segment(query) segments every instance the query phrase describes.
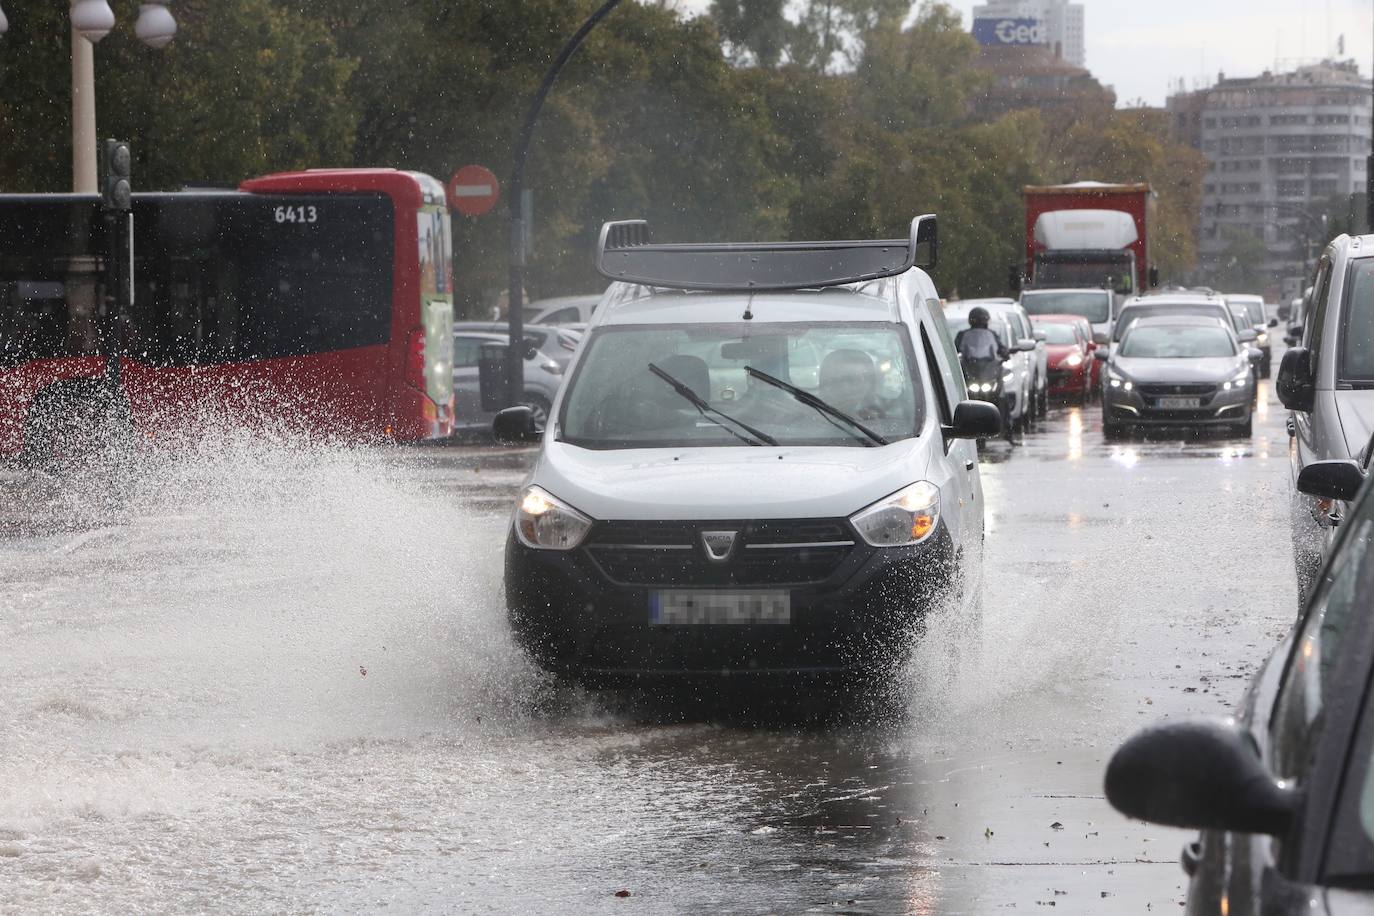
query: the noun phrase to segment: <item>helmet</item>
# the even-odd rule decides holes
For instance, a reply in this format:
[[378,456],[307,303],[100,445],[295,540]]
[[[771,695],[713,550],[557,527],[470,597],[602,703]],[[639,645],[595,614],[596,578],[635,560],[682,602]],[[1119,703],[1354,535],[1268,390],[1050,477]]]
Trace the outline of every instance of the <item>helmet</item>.
[[970,310],[968,317],[970,325],[974,327],[985,327],[989,324],[990,318],[990,312],[985,308],[979,306]]

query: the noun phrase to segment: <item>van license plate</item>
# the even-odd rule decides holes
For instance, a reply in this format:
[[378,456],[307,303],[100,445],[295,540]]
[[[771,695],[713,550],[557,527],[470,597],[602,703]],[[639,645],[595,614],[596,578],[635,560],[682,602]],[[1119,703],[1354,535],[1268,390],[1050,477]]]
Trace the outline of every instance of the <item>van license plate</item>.
[[790,593],[783,591],[662,590],[650,593],[650,624],[655,625],[772,625],[790,623]]
[[1158,398],[1157,405],[1158,409],[1195,409],[1201,406],[1201,398],[1176,397]]

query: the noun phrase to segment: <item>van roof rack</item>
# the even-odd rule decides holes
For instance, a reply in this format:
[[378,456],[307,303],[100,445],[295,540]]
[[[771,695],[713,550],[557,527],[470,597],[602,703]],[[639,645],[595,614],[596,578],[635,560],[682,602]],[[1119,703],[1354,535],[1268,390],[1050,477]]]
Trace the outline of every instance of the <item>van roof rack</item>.
[[755,291],[804,289],[843,285],[901,274],[914,266],[932,269],[937,261],[938,240],[936,215],[928,214],[913,219],[908,239],[783,242],[707,243],[650,243],[648,222],[641,220],[614,221],[603,224],[598,245],[597,267],[600,273],[611,280],[657,287],[721,291]]

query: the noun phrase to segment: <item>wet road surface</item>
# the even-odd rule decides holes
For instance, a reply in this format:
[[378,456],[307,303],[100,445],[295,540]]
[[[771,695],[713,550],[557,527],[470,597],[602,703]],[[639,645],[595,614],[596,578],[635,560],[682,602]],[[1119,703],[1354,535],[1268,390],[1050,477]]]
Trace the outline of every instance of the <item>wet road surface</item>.
[[1177,853],[1189,834],[1124,821],[1100,797],[1104,763],[1119,740],[1155,718],[1229,712],[1247,678],[1293,618],[1296,599],[1286,526],[1287,442],[1282,413],[1266,384],[1253,440],[1160,438],[1104,443],[1098,408],[1058,409],[1016,449],[990,444],[983,469],[989,507],[982,623],[951,614],[936,625],[901,681],[907,713],[889,720],[805,725],[680,716],[548,685],[508,643],[500,595],[500,555],[510,500],[527,455],[470,448],[327,454],[229,437],[208,444],[201,457],[150,466],[110,491],[98,476],[66,482],[0,471],[0,912],[797,912],[846,913],[1177,912],[1184,891]]

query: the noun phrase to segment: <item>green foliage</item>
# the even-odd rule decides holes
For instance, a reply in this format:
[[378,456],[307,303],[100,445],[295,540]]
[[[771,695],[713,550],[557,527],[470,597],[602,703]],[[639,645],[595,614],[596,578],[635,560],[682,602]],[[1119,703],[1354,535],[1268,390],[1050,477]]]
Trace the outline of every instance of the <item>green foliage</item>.
[[[947,4],[925,0],[905,28],[909,0],[715,0],[707,16],[685,19],[661,5],[626,0],[589,37],[553,88],[535,134],[526,176],[536,204],[528,288],[533,298],[593,290],[605,282],[593,273],[592,246],[604,219],[645,217],[663,239],[788,238],[903,235],[915,214],[940,214],[943,256],[935,277],[942,291],[967,295],[1004,293],[1007,266],[1021,258],[1021,186],[1064,180],[1150,181],[1161,194],[1155,253],[1166,273],[1190,267],[1202,169],[1200,156],[1164,141],[1159,116],[1143,111],[1018,111],[989,122],[977,112],[988,78],[977,66],[977,48]],[[314,0],[177,0],[179,35],[163,52],[148,51],[133,38],[136,0],[114,0],[119,26],[96,48],[99,134],[132,140],[138,189],[227,184],[270,171],[321,166],[395,166],[446,178],[461,164],[484,163],[508,183],[515,140],[533,94],[559,49],[601,0]],[[0,47],[0,191],[65,190],[70,183],[69,38],[64,7],[46,0],[5,0],[12,27]],[[505,287],[508,240],[504,204],[479,220],[455,216],[455,258],[460,314],[486,311]]]
[[[174,189],[187,184],[234,185],[245,177],[270,171],[349,161],[356,115],[343,90],[354,63],[340,56],[325,24],[272,0],[183,0],[174,7],[180,29],[176,41],[161,51],[148,50],[132,35],[139,8],[135,0],[115,0],[117,28],[95,47],[97,133],[129,139],[135,154],[135,180],[139,189]],[[0,85],[7,87],[0,110],[0,186],[7,191],[58,191],[70,189],[70,32],[64,8],[41,0],[8,0],[11,28],[0,46]]]

